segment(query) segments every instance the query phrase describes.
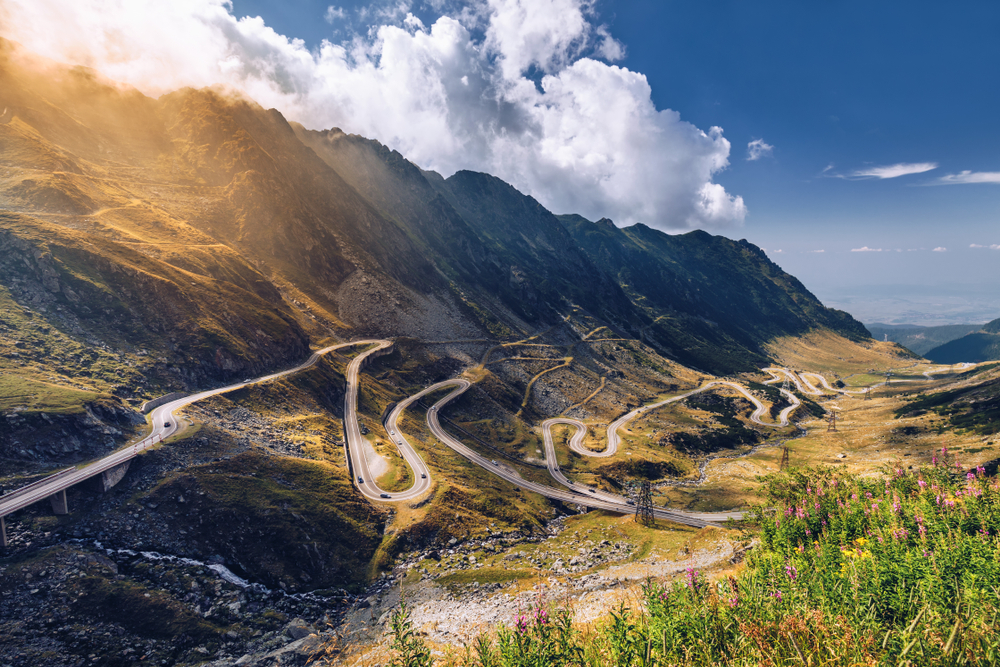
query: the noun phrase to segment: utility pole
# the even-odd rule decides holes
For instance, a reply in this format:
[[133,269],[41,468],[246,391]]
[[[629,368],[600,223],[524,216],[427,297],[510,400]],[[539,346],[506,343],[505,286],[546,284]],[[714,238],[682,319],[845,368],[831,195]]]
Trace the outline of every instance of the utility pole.
[[651,485],[649,481],[643,481],[639,486],[638,496],[636,499],[636,505],[635,520],[640,523],[646,526],[650,526],[654,524],[653,510],[653,506],[651,494]]
[[888,387],[890,383],[892,374],[891,370],[887,370],[885,374],[886,380],[885,385]]
[[864,400],[871,400],[871,396],[872,388],[873,387],[869,386],[867,387],[866,387]]
[[789,465],[789,449],[787,445],[784,445],[782,449],[782,454],[779,466],[779,470],[785,470]]

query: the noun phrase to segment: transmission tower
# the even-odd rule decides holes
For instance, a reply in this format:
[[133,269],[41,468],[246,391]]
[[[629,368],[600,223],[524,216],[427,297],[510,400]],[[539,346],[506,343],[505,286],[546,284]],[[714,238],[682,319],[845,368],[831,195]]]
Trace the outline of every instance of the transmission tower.
[[640,523],[646,526],[650,526],[654,524],[653,509],[653,504],[651,494],[651,485],[649,481],[643,481],[639,486],[638,495],[636,499],[636,503],[635,520]]
[[885,375],[886,379],[885,385],[888,387],[890,383],[891,379],[892,373],[891,371],[886,371]]
[[867,386],[869,387],[866,387],[864,399],[867,400],[871,400],[872,386]]
[[837,414],[835,411],[831,411],[828,420],[828,432],[837,432],[836,424],[837,418]]
[[782,449],[782,454],[779,466],[779,469],[782,470],[786,469],[789,465],[789,449],[786,444]]

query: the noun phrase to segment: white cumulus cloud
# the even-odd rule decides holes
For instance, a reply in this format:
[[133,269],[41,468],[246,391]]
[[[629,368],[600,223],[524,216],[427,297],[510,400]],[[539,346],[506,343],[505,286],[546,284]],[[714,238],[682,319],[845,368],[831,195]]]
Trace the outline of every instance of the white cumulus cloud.
[[1000,172],[974,172],[966,170],[956,174],[949,174],[941,177],[935,182],[939,184],[980,184],[984,183],[995,184],[1000,184]]
[[756,139],[749,142],[747,148],[747,161],[755,161],[773,154],[774,146],[768,144],[762,139]]
[[850,173],[849,178],[865,179],[867,178],[876,179],[889,179],[909,175],[923,173],[937,168],[939,164],[932,162],[927,162],[923,163],[900,163],[892,165],[871,167],[858,170]]
[[[556,212],[577,212],[592,218],[611,217],[621,224],[641,222],[663,229],[724,228],[741,225],[748,212],[743,200],[713,181],[716,174],[728,166],[731,146],[720,128],[698,129],[672,110],[655,108],[646,76],[612,64],[624,55],[624,48],[597,19],[592,0],[474,0],[426,25],[409,13],[410,3],[403,1],[358,13],[359,18],[376,22],[364,33],[311,49],[301,40],[277,33],[258,17],[236,17],[228,0],[173,0],[156,4],[141,0],[0,0],[0,33],[35,52],[60,61],[89,66],[154,96],[184,86],[227,85],[313,129],[335,127],[376,139],[397,150],[421,166],[448,175],[459,169],[484,170],[503,178]],[[341,7],[331,5],[324,17],[332,22],[342,17]]]
[[884,251],[880,248],[870,248],[866,246],[862,246],[864,247],[851,249],[851,252],[881,252]]
[[947,248],[938,246],[940,247],[935,247],[933,250],[933,252],[946,252],[947,250]]

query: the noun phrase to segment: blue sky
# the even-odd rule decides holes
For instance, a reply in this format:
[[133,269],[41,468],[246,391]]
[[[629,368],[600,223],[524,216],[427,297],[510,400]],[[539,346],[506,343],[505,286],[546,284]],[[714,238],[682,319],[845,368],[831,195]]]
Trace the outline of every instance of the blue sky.
[[[1000,183],[933,185],[943,176],[971,172],[1000,172],[1000,88],[995,77],[1000,60],[1000,4],[993,2],[780,2],[629,0],[596,4],[597,18],[625,48],[625,57],[615,64],[646,75],[657,109],[672,109],[702,130],[719,125],[732,145],[729,167],[714,177],[727,191],[743,197],[749,212],[741,228],[718,231],[731,237],[745,237],[767,249],[772,258],[829,301],[838,301],[871,286],[884,298],[906,285],[928,286],[928,309],[934,307],[935,286],[970,285],[1000,293],[1000,251],[969,246],[1000,244]],[[234,13],[260,14],[271,26],[317,45],[321,39],[339,40],[360,25],[358,10],[371,4],[337,3],[343,14],[330,23],[322,20],[330,3],[296,0],[280,3],[234,0]],[[846,178],[852,174],[883,165],[936,163],[934,170],[892,178]],[[774,147],[770,154],[748,162],[747,143],[759,139]],[[430,25],[439,13],[417,3],[413,12]],[[883,252],[850,252],[863,247]]]
[[[558,213],[573,212],[626,225],[639,221],[672,233],[697,228],[754,242],[828,304],[845,308],[865,321],[983,321],[1000,316],[1000,85],[1000,2],[971,0],[949,3],[915,1],[561,0],[385,0],[361,3],[342,0],[178,0],[157,4],[118,0],[0,0],[6,20],[0,33],[52,58],[85,64],[154,96],[184,85],[233,87],[311,128],[337,127],[385,142],[421,166],[449,174],[461,168],[493,172]],[[757,159],[748,159],[751,142],[757,142]]]

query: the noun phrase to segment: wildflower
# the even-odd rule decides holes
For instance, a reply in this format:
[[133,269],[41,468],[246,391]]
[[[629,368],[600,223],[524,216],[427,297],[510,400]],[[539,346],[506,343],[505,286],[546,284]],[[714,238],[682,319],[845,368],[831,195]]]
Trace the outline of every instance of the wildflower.
[[922,490],[927,487],[927,483],[923,480],[922,479],[918,480],[918,485],[921,490]]
[[733,576],[729,576],[728,579],[729,586],[734,596],[728,600],[731,608],[736,608],[738,605],[740,600],[739,593],[738,582]]
[[932,465],[937,466],[938,464],[938,460],[936,454],[934,455],[932,455],[932,461],[931,459]]
[[786,575],[790,581],[795,581],[797,577],[798,572],[796,567],[790,563],[786,563],[785,568]]
[[779,602],[782,600],[782,595],[780,590],[776,590],[775,592],[771,594],[771,598],[772,597],[776,598]]
[[698,571],[689,567],[686,572],[687,585],[691,590],[693,592],[697,594],[701,587],[701,581],[698,580],[700,576]]
[[985,468],[982,466],[977,466],[976,471],[976,476],[979,477],[985,475]]
[[976,477],[976,473],[975,473],[971,471],[966,474],[966,477],[969,482],[970,481],[974,480]]

